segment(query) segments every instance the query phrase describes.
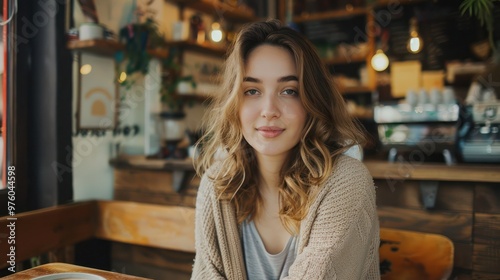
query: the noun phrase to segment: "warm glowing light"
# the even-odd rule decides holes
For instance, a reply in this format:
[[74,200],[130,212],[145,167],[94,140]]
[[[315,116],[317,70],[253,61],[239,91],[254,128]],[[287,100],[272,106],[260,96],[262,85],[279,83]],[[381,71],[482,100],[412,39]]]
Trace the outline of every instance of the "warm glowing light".
[[86,64],[81,66],[80,71],[81,75],[88,75],[92,70],[92,66],[90,64]]
[[387,68],[389,64],[389,60],[386,54],[385,54],[380,48],[372,58],[371,60],[371,64],[374,70],[379,71],[383,71]]
[[410,39],[409,39],[407,44],[407,48],[410,53],[419,53],[423,48],[423,41],[418,32],[418,26],[417,19],[415,18],[411,18],[410,21]]
[[211,40],[214,42],[219,42],[222,40],[223,36],[223,32],[222,32],[220,24],[218,22],[214,22],[213,24],[212,22]]
[[123,83],[127,78],[127,74],[125,72],[121,72],[118,79],[119,83]]
[[412,53],[417,53],[421,51],[423,47],[422,39],[419,37],[417,32],[414,32],[408,42],[408,51]]

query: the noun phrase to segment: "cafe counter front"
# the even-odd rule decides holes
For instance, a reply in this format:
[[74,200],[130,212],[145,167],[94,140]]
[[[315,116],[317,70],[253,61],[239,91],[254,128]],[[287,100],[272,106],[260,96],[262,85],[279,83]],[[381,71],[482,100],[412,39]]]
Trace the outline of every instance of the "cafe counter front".
[[[500,279],[500,201],[500,165],[486,164],[458,164],[450,166],[437,163],[420,163],[400,162],[390,163],[382,160],[368,159],[364,162],[374,179],[377,190],[377,201],[380,226],[382,227],[441,234],[452,240],[454,247],[454,268],[452,276],[461,279]],[[172,205],[194,207],[199,179],[195,174],[190,160],[150,160],[143,157],[129,157],[110,160],[114,170],[115,181],[114,196],[115,200],[133,201],[163,205]],[[155,271],[160,274],[167,270],[183,274],[188,279],[194,254],[184,253],[178,256],[172,252],[165,253],[149,248],[140,248],[118,244],[113,249],[115,269],[119,272],[120,267],[134,268],[140,271]],[[154,265],[147,256],[155,255]],[[153,278],[155,274],[147,276]]]

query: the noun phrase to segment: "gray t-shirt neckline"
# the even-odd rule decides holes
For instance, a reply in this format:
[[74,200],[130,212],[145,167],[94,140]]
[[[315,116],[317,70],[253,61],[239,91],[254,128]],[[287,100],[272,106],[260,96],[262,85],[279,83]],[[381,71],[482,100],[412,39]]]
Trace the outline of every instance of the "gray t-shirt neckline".
[[247,276],[248,280],[277,280],[288,276],[288,270],[295,260],[296,254],[296,247],[298,238],[296,236],[292,236],[287,243],[284,249],[279,254],[269,254],[266,250],[262,240],[253,221],[245,220],[242,225],[242,239]]

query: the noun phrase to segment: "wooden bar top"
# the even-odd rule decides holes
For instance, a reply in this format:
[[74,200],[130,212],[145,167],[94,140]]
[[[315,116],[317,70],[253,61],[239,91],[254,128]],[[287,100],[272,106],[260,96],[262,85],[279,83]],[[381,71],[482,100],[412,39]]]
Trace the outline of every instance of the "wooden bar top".
[[490,183],[500,182],[500,165],[490,164],[458,164],[449,166],[445,164],[431,163],[418,163],[412,164],[408,162],[400,162],[390,163],[386,161],[378,160],[365,160],[364,163],[370,172],[374,179],[413,180],[425,180],[448,181],[477,182],[492,182]]
[[111,159],[109,162],[113,167],[121,169],[131,169],[148,170],[171,171],[194,171],[193,158],[179,159],[149,159],[144,156],[121,156]]
[[[419,163],[401,162],[389,163],[388,161],[377,159],[367,159],[363,161],[375,179],[420,180],[455,181],[474,182],[500,182],[500,164],[466,164],[460,163],[449,166],[443,163]],[[188,171],[194,171],[193,163],[191,158],[180,160],[147,159],[143,156],[133,156],[131,157],[123,157],[110,160],[110,164],[115,168],[124,169],[152,170],[163,171],[173,171],[177,170]]]
[[[30,269],[24,270],[2,278],[6,280],[21,279],[30,279],[57,273],[69,273],[67,272],[77,273],[75,272],[92,274],[100,276],[107,280],[144,280],[149,279],[140,277],[127,275],[119,273],[89,268],[70,264],[62,263],[50,263],[35,267]],[[80,279],[77,277],[72,277],[66,279]],[[63,280],[66,278],[53,278]]]

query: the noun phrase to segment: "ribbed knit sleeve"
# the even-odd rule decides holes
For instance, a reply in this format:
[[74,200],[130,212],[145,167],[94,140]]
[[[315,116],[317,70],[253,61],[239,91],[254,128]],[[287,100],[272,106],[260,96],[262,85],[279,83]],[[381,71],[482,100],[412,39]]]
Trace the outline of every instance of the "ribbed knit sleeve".
[[196,254],[191,279],[226,279],[221,275],[224,275],[224,268],[217,244],[216,229],[215,220],[213,215],[214,209],[215,193],[213,189],[213,184],[205,173],[201,180],[197,195],[195,217],[195,246]]
[[301,227],[298,254],[294,263],[290,268],[287,280],[298,279],[339,279],[343,280],[354,279],[380,279],[378,250],[379,246],[379,228],[375,200],[375,189],[372,177],[362,163],[357,160],[343,156],[338,161],[334,172],[318,195]]
[[196,204],[195,219],[195,246],[196,254],[191,279],[195,280],[218,279],[241,280],[246,280],[246,273],[244,265],[243,254],[234,206],[228,200],[217,200],[213,182],[207,174],[213,175],[224,170],[220,163],[215,163],[202,178],[199,186]]

